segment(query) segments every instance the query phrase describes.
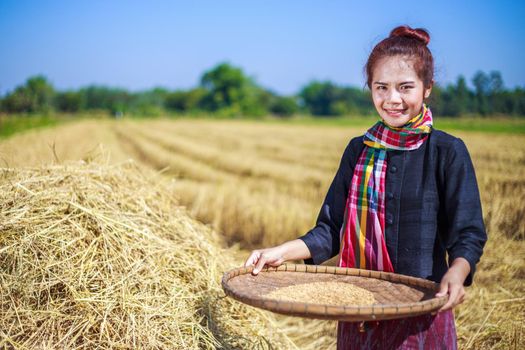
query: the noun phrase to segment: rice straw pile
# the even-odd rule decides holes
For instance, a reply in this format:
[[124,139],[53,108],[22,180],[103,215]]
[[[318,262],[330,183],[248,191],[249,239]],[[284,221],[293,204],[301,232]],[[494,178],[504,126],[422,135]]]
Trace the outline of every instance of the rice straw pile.
[[37,349],[93,349],[98,348],[155,349],[268,348],[270,343],[277,348],[293,348],[291,341],[278,329],[268,314],[224,298],[219,283],[222,273],[234,265],[228,252],[222,249],[213,231],[193,220],[177,204],[172,186],[155,174],[142,170],[130,162],[114,166],[80,163],[29,169],[0,169],[0,348]]

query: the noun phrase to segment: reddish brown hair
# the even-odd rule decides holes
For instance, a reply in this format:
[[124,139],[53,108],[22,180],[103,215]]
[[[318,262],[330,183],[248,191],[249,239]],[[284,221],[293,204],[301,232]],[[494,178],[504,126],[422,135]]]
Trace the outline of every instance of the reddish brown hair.
[[399,56],[403,56],[414,62],[414,68],[418,77],[423,81],[425,89],[431,87],[433,83],[433,78],[434,68],[433,57],[427,46],[430,40],[430,36],[427,30],[420,28],[414,29],[408,26],[399,26],[392,30],[389,37],[378,43],[373,49],[369,57],[365,67],[368,88],[371,88],[373,71],[378,61],[385,57]]

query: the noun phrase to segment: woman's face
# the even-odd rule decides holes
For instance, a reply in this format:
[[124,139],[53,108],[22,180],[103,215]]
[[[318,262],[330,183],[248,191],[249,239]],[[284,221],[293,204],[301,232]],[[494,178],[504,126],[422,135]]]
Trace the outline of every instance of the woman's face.
[[385,123],[393,127],[400,127],[420,113],[424,98],[430,97],[431,87],[425,90],[423,82],[418,76],[413,67],[413,61],[400,56],[393,56],[391,57],[386,57],[378,61],[374,68],[373,72],[372,87],[372,98],[376,109]]

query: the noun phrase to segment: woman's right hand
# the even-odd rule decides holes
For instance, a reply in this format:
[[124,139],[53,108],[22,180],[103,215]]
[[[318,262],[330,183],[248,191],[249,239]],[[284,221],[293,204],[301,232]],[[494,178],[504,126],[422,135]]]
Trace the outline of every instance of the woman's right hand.
[[278,246],[270,248],[255,250],[249,256],[244,265],[245,267],[254,266],[252,274],[257,275],[265,265],[273,266],[275,267],[280,265],[286,261],[293,260],[307,259],[311,257],[310,252],[305,243],[301,239],[296,239]]
[[285,262],[284,254],[282,246],[275,247],[257,250],[252,251],[252,252],[246,261],[244,265],[246,267],[251,266],[255,266],[251,274],[257,275],[262,268],[266,265],[273,266],[278,266]]

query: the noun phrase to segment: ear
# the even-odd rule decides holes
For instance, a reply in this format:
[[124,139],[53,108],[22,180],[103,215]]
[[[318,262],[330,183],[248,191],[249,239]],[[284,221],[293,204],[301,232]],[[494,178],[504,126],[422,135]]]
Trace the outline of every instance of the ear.
[[429,87],[425,89],[424,94],[424,98],[426,99],[430,96],[434,82],[435,81],[432,81]]

